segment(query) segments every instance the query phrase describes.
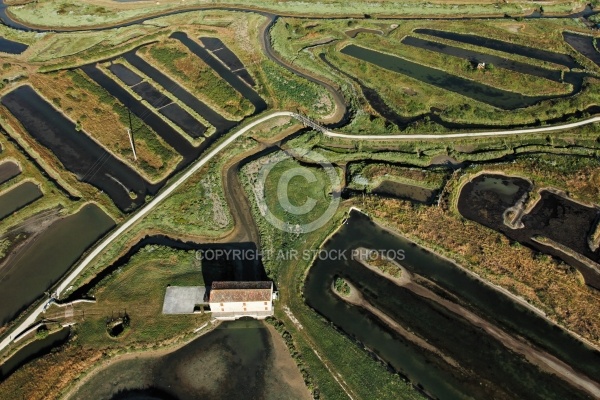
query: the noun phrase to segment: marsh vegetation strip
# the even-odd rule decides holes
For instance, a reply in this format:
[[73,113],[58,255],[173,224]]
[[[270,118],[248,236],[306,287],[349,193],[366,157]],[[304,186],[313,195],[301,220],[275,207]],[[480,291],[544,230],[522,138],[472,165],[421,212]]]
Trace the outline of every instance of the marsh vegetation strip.
[[155,398],[187,400],[203,398],[210,399],[309,399],[309,393],[303,383],[302,377],[281,338],[273,329],[267,328],[263,322],[252,320],[238,320],[221,324],[215,329],[174,351],[126,358],[96,372],[74,393],[68,398],[137,399]]
[[0,164],[0,184],[2,184],[17,176],[21,173],[21,169],[19,165],[12,161],[6,161],[1,163]]
[[584,35],[567,32],[563,32],[563,37],[566,42],[576,50],[592,61],[597,65],[600,66],[600,54],[595,46],[595,42],[597,39],[591,36]]
[[[592,268],[564,253],[534,240],[537,236],[548,238],[595,262],[600,262],[600,250],[592,251],[588,244],[588,237],[595,227],[595,223],[600,216],[600,211],[593,207],[588,207],[547,190],[540,191],[540,198],[529,212],[524,209],[526,200],[530,196],[531,184],[523,178],[509,177],[491,174],[483,174],[474,178],[463,186],[458,199],[458,210],[464,217],[501,232],[510,238],[544,253],[563,259],[566,263],[578,269],[584,277],[587,284],[600,289],[600,274]],[[510,227],[504,220],[510,221]]]
[[[348,257],[347,260],[331,259],[317,260],[309,271],[304,289],[307,303],[350,336],[356,339],[410,378],[413,382],[422,384],[428,392],[439,398],[483,397],[487,395],[514,398],[574,398],[585,397],[578,392],[569,393],[569,386],[554,377],[542,372],[505,348],[498,342],[451,313],[364,268],[359,262]],[[394,235],[375,224],[363,214],[352,212],[347,222],[325,245],[323,250],[341,252],[362,247],[395,252],[403,250],[402,260],[396,260],[409,272],[427,278],[456,297],[472,311],[514,336],[523,337],[593,379],[600,375],[600,354],[542,317],[490,286],[468,274],[454,264],[431,253],[401,237]],[[363,310],[346,304],[330,291],[330,285],[336,275],[353,282],[370,303],[461,364],[461,372],[447,366],[440,359],[414,347],[375,321]]]
[[126,85],[131,86],[135,85],[142,82],[142,78],[137,74],[122,64],[118,63],[110,63],[109,70],[116,76],[123,81]]
[[27,45],[0,37],[0,52],[2,52],[10,54],[15,54],[15,55],[23,53],[28,47]]
[[255,111],[255,115],[263,111],[267,108],[266,102],[262,99],[258,93],[242,81],[240,77],[225,67],[204,48],[190,38],[184,32],[175,32],[170,37],[177,39],[185,45],[191,51],[199,57],[212,68],[229,84],[253,104]]
[[42,197],[43,194],[39,187],[35,182],[27,181],[17,185],[6,192],[0,195],[0,220],[6,217],[29,204]]
[[416,33],[423,34],[473,45],[519,55],[565,66],[571,68],[581,68],[582,66],[575,61],[571,56],[564,54],[556,53],[531,47],[516,44],[495,39],[487,38],[470,34],[464,34],[444,31],[431,29],[420,28],[413,31]]
[[55,222],[37,237],[34,248],[29,245],[21,248],[12,256],[13,260],[0,269],[0,301],[3,306],[0,310],[0,324],[6,323],[37,299],[66,273],[69,268],[80,258],[82,254],[102,236],[115,225],[114,221],[98,207],[94,205],[86,205],[77,213],[59,220]]
[[237,123],[228,120],[212,109],[190,93],[177,83],[141,58],[134,52],[129,52],[123,56],[128,62],[164,88],[199,115],[206,119],[209,123],[215,127],[218,134],[222,134],[232,128]]
[[147,182],[138,174],[94,141],[84,133],[79,131],[73,123],[56,110],[33,89],[29,86],[21,86],[2,97],[1,103],[18,119],[28,133],[41,144],[52,151],[65,168],[74,173],[80,181],[87,182],[107,193],[119,208],[124,211],[132,210],[143,203],[149,190]]
[[196,151],[190,142],[182,136],[166,122],[138,100],[126,90],[93,65],[86,65],[81,68],[90,78],[103,87],[114,97],[116,98],[157,133],[174,149],[184,158],[184,164],[190,161],[196,156]]
[[65,342],[69,338],[70,328],[66,327],[58,331],[51,333],[44,338],[38,339],[26,345],[14,354],[10,356],[10,358],[0,365],[0,381],[8,377],[12,373],[26,363],[34,359],[50,352],[54,348]]
[[536,76],[559,82],[561,81],[561,71],[542,68],[534,65],[516,61],[509,59],[497,56],[474,51],[444,44],[411,36],[406,36],[402,41],[403,44],[453,56],[465,59],[473,63],[477,63],[484,62],[502,68],[522,73]]
[[442,89],[448,90],[487,104],[504,109],[515,109],[530,106],[546,98],[542,96],[535,96],[529,97],[516,93],[494,88],[474,81],[452,75],[443,71],[406,60],[402,58],[350,44],[342,49],[342,53],[376,65],[391,71],[402,74]]

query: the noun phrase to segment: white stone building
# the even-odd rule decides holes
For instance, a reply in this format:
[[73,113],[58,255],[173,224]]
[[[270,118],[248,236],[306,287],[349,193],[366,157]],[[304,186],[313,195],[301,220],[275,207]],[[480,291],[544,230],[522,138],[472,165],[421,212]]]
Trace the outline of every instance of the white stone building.
[[273,283],[269,281],[260,281],[256,282],[248,281],[244,282],[240,281],[220,281],[216,282],[212,282],[209,297],[209,303],[213,317],[220,320],[234,320],[243,317],[250,317],[258,319],[263,319],[269,316],[273,315]]

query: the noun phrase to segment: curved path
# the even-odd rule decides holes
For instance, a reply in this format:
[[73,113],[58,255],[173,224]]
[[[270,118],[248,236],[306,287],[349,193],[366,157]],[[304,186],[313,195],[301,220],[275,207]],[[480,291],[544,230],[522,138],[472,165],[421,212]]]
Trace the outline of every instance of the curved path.
[[[55,290],[57,298],[79,275],[99,255],[119,237],[149,213],[159,204],[191,177],[195,173],[238,138],[256,126],[270,119],[285,116],[296,118],[303,122],[307,121],[305,117],[289,111],[280,111],[267,114],[240,128],[219,144],[212,150],[190,166],[188,170],[173,182],[169,184],[152,200],[129,217],[125,222],[97,244],[58,285]],[[318,130],[328,137],[356,140],[402,140],[421,139],[438,140],[460,138],[524,134],[550,132],[575,128],[600,121],[600,117],[595,117],[582,121],[561,125],[545,127],[504,131],[492,131],[468,133],[444,134],[359,135],[354,135],[334,132],[313,122],[308,125]],[[141,23],[147,19],[197,10],[215,9],[254,12],[267,16],[269,20],[265,25],[261,38],[261,44],[266,54],[277,63],[287,68],[292,69],[294,73],[319,84],[323,85],[332,93],[338,109],[336,116],[340,116],[340,108],[344,106],[342,114],[345,114],[345,103],[342,96],[333,86],[316,79],[297,70],[280,59],[271,47],[269,35],[269,29],[276,20],[276,16],[267,12],[250,8],[214,7],[209,6],[180,9],[155,15],[150,15],[123,23],[107,26],[86,28],[81,30],[101,30]],[[11,334],[0,342],[0,351],[7,347],[13,339],[36,322],[37,318],[43,313],[45,307],[48,302],[44,302],[35,309],[17,326],[12,330]],[[16,29],[42,31],[73,31],[73,29],[26,26],[12,19],[6,11],[4,0],[0,0],[0,19],[6,24]]]
[[[270,119],[287,116],[306,122],[306,118],[296,113],[284,111],[270,113],[251,122],[238,130],[222,142],[207,154],[194,163],[188,170],[168,186],[148,203],[133,214],[125,222],[97,244],[91,251],[61,282],[55,290],[57,298],[79,275],[89,265],[110,245],[130,228],[143,218],[184,183],[194,174],[237,139],[258,125]],[[388,135],[384,136],[372,135],[359,136],[333,132],[314,123],[310,124],[319,129],[327,136],[337,138],[358,140],[423,139],[439,140],[470,137],[477,137],[550,132],[570,129],[595,123],[600,121],[600,117],[594,117],[589,119],[573,123],[555,126],[516,130],[479,132],[469,133],[428,135],[424,134],[414,135],[409,134],[401,135]],[[31,312],[28,317],[24,320],[12,331],[11,335],[0,342],[0,352],[12,342],[12,338],[18,335],[34,324],[39,316],[43,313],[46,302]]]

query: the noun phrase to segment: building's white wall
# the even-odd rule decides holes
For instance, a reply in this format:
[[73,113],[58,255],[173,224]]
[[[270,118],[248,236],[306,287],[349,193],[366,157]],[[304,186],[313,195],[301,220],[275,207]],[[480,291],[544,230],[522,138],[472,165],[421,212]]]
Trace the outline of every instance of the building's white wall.
[[211,312],[232,312],[241,313],[245,312],[268,311],[272,311],[272,301],[265,302],[261,301],[259,302],[236,302],[214,303],[213,302],[209,303],[211,308]]

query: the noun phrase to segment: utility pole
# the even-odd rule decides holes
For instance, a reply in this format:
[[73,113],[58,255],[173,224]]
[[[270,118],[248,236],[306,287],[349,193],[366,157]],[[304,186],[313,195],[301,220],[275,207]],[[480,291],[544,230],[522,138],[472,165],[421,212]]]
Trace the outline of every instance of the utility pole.
[[128,128],[127,131],[130,143],[133,153],[134,157],[134,161],[137,161],[137,157],[135,149],[131,132],[131,129]]

